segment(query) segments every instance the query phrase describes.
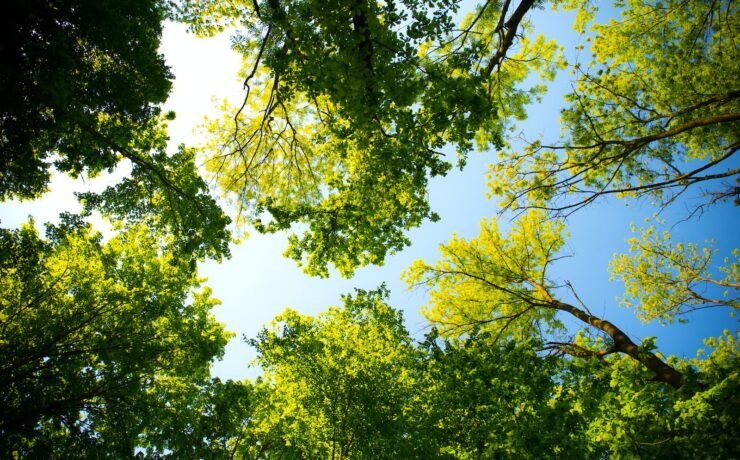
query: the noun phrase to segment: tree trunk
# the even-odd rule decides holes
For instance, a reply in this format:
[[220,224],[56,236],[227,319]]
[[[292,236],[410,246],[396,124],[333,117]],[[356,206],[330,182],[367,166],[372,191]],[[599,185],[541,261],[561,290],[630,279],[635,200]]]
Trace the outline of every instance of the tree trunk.
[[612,323],[592,315],[572,305],[553,300],[551,304],[555,309],[569,313],[584,322],[604,332],[611,337],[614,342],[614,350],[628,355],[638,361],[655,374],[656,380],[666,383],[674,388],[678,389],[682,384],[683,375],[660,359],[653,353],[646,350],[642,350],[620,329]]

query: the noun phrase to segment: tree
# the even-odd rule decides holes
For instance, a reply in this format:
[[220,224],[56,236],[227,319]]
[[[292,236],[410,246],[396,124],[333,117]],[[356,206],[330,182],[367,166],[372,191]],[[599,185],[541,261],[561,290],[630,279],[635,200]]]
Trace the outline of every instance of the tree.
[[[506,339],[523,340],[533,336],[547,341],[547,348],[576,357],[596,357],[602,359],[610,354],[622,353],[639,362],[654,374],[655,379],[676,388],[682,385],[682,374],[651,351],[645,342],[641,347],[635,343],[616,325],[592,314],[585,304],[576,305],[563,301],[556,291],[570,285],[561,286],[548,278],[548,267],[560,258],[559,253],[565,241],[563,237],[564,225],[539,211],[530,211],[515,222],[508,236],[502,236],[495,220],[481,222],[481,235],[468,241],[453,236],[450,242],[440,247],[443,258],[433,266],[417,260],[404,277],[410,285],[425,285],[432,290],[425,314],[430,321],[439,325],[445,335],[458,336],[475,326],[491,332],[495,340]],[[591,340],[587,334],[580,334],[569,340],[547,340],[547,334],[563,329],[558,316],[564,314],[577,320],[587,328],[601,336]],[[574,290],[574,298],[581,302]]]
[[63,457],[74,451],[94,458],[105,455],[132,456],[139,433],[147,423],[142,417],[142,402],[161,379],[180,378],[187,382],[197,382],[208,376],[211,359],[221,356],[229,335],[208,311],[219,302],[211,297],[209,288],[202,288],[187,259],[180,259],[165,251],[167,236],[161,239],[141,226],[133,226],[106,242],[78,219],[68,217],[61,226],[48,228],[48,239],[41,239],[31,223],[18,230],[0,231],[0,391],[0,449],[4,456]]
[[678,392],[654,380],[651,371],[627,356],[613,356],[604,362],[596,360],[570,360],[565,363],[567,370],[558,374],[559,387],[553,396],[552,404],[562,405],[568,411],[578,413],[581,421],[576,430],[584,443],[588,458],[703,458],[723,458],[737,456],[738,449],[734,439],[738,432],[738,425],[734,414],[738,408],[737,388],[740,376],[737,371],[738,349],[735,338],[726,330],[722,337],[706,339],[705,344],[713,350],[701,359],[671,359],[687,378],[686,386]]
[[445,340],[441,343],[434,329],[421,346],[425,353],[419,363],[421,374],[418,415],[419,423],[429,435],[427,442],[437,446],[439,458],[584,458],[589,445],[583,429],[588,420],[585,414],[573,410],[573,405],[558,398],[558,393],[562,391],[561,383],[564,379],[575,378],[566,362],[554,356],[539,356],[536,350],[542,345],[535,341],[493,343],[491,334],[474,332],[459,340]]
[[162,20],[165,12],[164,4],[156,0],[141,1],[101,1],[79,0],[62,2],[14,1],[2,3],[2,66],[1,81],[2,113],[0,124],[2,159],[0,171],[0,200],[12,197],[35,198],[45,191],[49,179],[50,159],[58,170],[77,176],[84,173],[93,176],[116,165],[120,151],[112,144],[127,145],[140,131],[137,126],[151,121],[159,112],[157,105],[164,102],[169,92],[171,75],[158,51]]
[[138,445],[146,452],[142,456],[149,458],[245,458],[235,456],[238,448],[251,445],[247,427],[256,405],[264,396],[256,386],[247,381],[239,382],[228,380],[224,382],[217,378],[195,381],[189,376],[160,378],[147,395],[139,409],[142,417],[148,422],[138,438]]
[[0,201],[12,198],[33,199],[45,192],[53,170],[76,177],[83,175],[94,177],[105,171],[110,172],[125,159],[133,165],[132,173],[118,185],[109,187],[101,196],[89,193],[82,196],[87,212],[98,210],[104,215],[136,225],[142,221],[176,236],[174,244],[182,254],[190,253],[194,260],[210,257],[217,259],[229,255],[229,220],[208,193],[208,188],[198,174],[192,151],[183,147],[174,156],[166,153],[167,142],[166,123],[174,117],[174,113],[162,114],[159,105],[165,101],[170,91],[172,75],[158,51],[163,20],[168,11],[168,4],[159,0],[135,1],[74,0],[53,2],[14,0],[3,3],[0,13],[1,42],[0,107]]
[[257,2],[183,2],[180,15],[199,33],[207,34],[235,25],[234,48],[244,55],[245,98],[241,106],[224,106],[224,116],[208,126],[213,134],[206,166],[225,194],[234,200],[240,217],[262,232],[281,231],[301,222],[302,235],[292,234],[286,254],[303,265],[308,274],[326,276],[331,264],[347,277],[359,266],[382,263],[386,255],[409,245],[405,232],[427,219],[437,220],[426,199],[428,177],[444,175],[452,166],[440,149],[450,144],[458,150],[458,163],[463,166],[466,154],[475,148],[500,147],[507,119],[524,116],[523,106],[542,92],[540,85],[524,90],[517,87],[533,70],[550,79],[557,65],[555,43],[520,36],[527,28],[526,13],[539,2],[524,0],[517,5],[488,1],[467,15],[458,30],[454,26],[457,2],[366,2],[346,1],[333,4],[331,9],[315,0]]
[[[619,20],[613,19],[607,24],[592,24],[588,41],[592,38],[591,61],[584,65],[576,63],[573,69],[576,79],[573,92],[567,96],[568,105],[562,115],[563,141],[550,145],[535,140],[522,152],[504,152],[499,163],[492,167],[491,190],[493,195],[500,196],[505,207],[542,207],[567,214],[605,195],[632,196],[650,195],[663,205],[670,203],[692,186],[705,186],[703,200],[696,205],[696,212],[710,204],[738,197],[738,172],[732,159],[740,146],[740,95],[736,75],[740,72],[735,33],[738,27],[737,6],[728,1],[630,1],[621,5]],[[589,10],[583,9],[583,17],[588,18]]]
[[258,351],[257,361],[262,367],[266,382],[272,386],[274,392],[259,404],[252,421],[255,432],[266,434],[259,442],[267,451],[266,458],[419,458],[424,456],[414,452],[424,448],[407,438],[412,434],[406,408],[412,397],[414,348],[402,322],[401,314],[383,303],[388,291],[382,287],[374,291],[357,290],[355,295],[343,297],[343,308],[334,307],[314,318],[289,310],[276,317],[272,325],[250,342]]
[[[612,278],[621,279],[626,289],[622,304],[635,309],[637,315],[644,322],[657,320],[664,324],[673,322],[676,318],[696,310],[715,307],[740,308],[739,300],[740,276],[738,272],[740,250],[734,249],[731,256],[724,259],[725,265],[719,265],[711,259],[718,252],[710,247],[701,247],[692,243],[682,243],[672,244],[669,231],[657,232],[655,226],[640,229],[641,238],[629,238],[630,255],[623,254],[615,255],[610,267]],[[683,316],[680,321],[688,321]],[[726,275],[721,279],[716,276]]]

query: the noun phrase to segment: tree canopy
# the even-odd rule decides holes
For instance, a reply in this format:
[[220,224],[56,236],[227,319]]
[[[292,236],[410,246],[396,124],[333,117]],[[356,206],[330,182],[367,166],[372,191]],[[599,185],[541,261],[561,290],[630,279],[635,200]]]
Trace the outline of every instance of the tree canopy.
[[126,155],[115,146],[127,146],[142,133],[139,125],[150,123],[158,114],[158,105],[166,100],[170,89],[172,76],[157,50],[165,9],[160,1],[80,1],[65,2],[21,1],[4,2],[2,8],[2,115],[0,123],[2,162],[0,197],[34,198],[46,190],[50,174],[50,159],[58,170],[76,175],[84,173],[93,176],[116,165],[119,155]]
[[[343,304],[311,317],[288,309],[249,343],[256,348],[265,376],[251,385],[217,382],[217,388],[184,393],[175,390],[169,395],[170,407],[165,413],[178,413],[180,417],[171,420],[168,445],[174,456],[195,452],[204,457],[223,454],[238,458],[417,458],[421,459],[480,458],[600,458],[605,456],[665,458],[730,457],[736,453],[738,399],[737,347],[731,334],[706,341],[712,352],[705,359],[681,360],[673,356],[668,360],[688,377],[679,391],[655,379],[652,372],[629,355],[610,355],[602,359],[562,359],[559,355],[540,353],[545,343],[535,336],[524,340],[503,340],[480,328],[464,337],[443,339],[433,329],[423,342],[415,344],[401,323],[401,314],[386,304],[387,289],[370,290],[343,297]],[[228,394],[231,406],[222,406]]]
[[619,16],[605,24],[591,23],[589,33],[592,37],[589,62],[575,63],[572,71],[576,79],[573,90],[567,97],[568,105],[562,113],[562,141],[550,145],[540,140],[532,141],[524,151],[503,151],[500,162],[492,167],[491,193],[503,197],[503,206],[546,207],[566,214],[592,202],[602,195],[636,196],[649,195],[665,205],[692,187],[701,189],[702,199],[694,206],[699,210],[712,203],[738,199],[738,169],[732,159],[739,148],[740,102],[735,76],[740,71],[736,41],[738,22],[736,7],[730,1],[624,1]]
[[46,191],[52,171],[91,178],[114,170],[125,158],[134,169],[122,183],[110,187],[102,194],[88,193],[81,197],[88,212],[98,210],[104,215],[136,224],[144,220],[177,236],[176,245],[196,259],[228,257],[230,235],[226,228],[230,221],[210,196],[205,182],[199,176],[192,151],[182,148],[180,154],[168,157],[166,123],[174,117],[174,113],[162,114],[160,106],[170,93],[172,75],[158,51],[163,20],[168,13],[168,4],[159,0],[137,1],[109,1],[87,0],[56,2],[13,0],[2,5],[0,60],[3,66],[0,75],[0,199],[16,198],[27,199],[37,198]]
[[208,311],[219,301],[212,299],[208,288],[200,288],[200,282],[186,261],[174,257],[164,249],[165,245],[142,226],[132,227],[106,242],[87,226],[78,226],[73,223],[48,228],[48,239],[41,238],[31,223],[18,230],[0,232],[0,298],[0,321],[2,325],[0,394],[2,398],[0,413],[0,449],[7,455],[63,457],[79,448],[89,452],[109,452],[124,456],[132,453],[139,431],[148,424],[140,411],[146,404],[147,394],[163,380],[179,377],[193,383],[208,377],[210,360],[221,355],[229,336]]
[[289,310],[277,316],[269,329],[265,329],[250,343],[256,348],[266,381],[274,390],[256,411],[253,430],[263,435],[258,444],[276,452],[286,450],[297,457],[334,458],[422,458],[423,445],[404,441],[411,435],[406,406],[413,397],[414,373],[413,365],[414,351],[411,340],[402,323],[402,315],[383,302],[387,292],[383,288],[369,292],[358,290],[354,296],[345,296],[343,308],[332,308],[315,319]]
[[[683,376],[644,346],[640,347],[623,331],[613,323],[593,315],[587,305],[575,305],[562,301],[556,293],[559,286],[573,288],[552,281],[548,276],[548,267],[558,260],[563,243],[563,225],[547,219],[545,214],[533,210],[519,219],[507,237],[501,235],[494,221],[482,222],[480,237],[467,241],[456,238],[442,246],[443,259],[432,266],[419,261],[412,267],[407,275],[408,283],[422,283],[432,288],[427,316],[430,320],[440,324],[446,334],[459,336],[476,325],[492,332],[497,340],[510,337],[519,340],[532,336],[541,340],[543,333],[549,336],[561,328],[560,315],[566,314],[600,333],[594,338],[589,338],[588,333],[580,334],[570,341],[550,340],[545,347],[576,357],[602,357],[615,353],[623,353],[637,360],[655,374],[655,378],[679,389]],[[655,289],[663,289],[665,283],[654,282]]]
[[[542,92],[542,86],[519,87],[532,70],[548,80],[557,67],[556,44],[539,36],[519,38],[527,26],[522,17],[535,3],[525,0],[511,13],[508,6],[489,2],[466,15],[460,28],[454,22],[460,6],[454,2],[337,2],[329,9],[318,1],[210,2],[184,2],[182,14],[197,32],[206,34],[236,25],[233,48],[244,55],[244,102],[237,106],[225,105],[222,119],[213,120],[206,167],[225,193],[234,200],[240,217],[261,232],[283,231],[300,222],[305,231],[291,236],[286,254],[303,265],[308,274],[327,276],[330,264],[347,276],[366,263],[381,264],[387,254],[398,251],[410,243],[405,233],[426,219],[439,219],[429,206],[426,189],[429,177],[444,175],[453,165],[442,148],[454,146],[461,166],[470,150],[501,146],[504,127],[510,117],[524,117],[524,105]],[[517,51],[509,51],[516,40]]]
[[[603,298],[600,310],[559,271],[568,252],[568,215],[608,203],[608,195],[630,200],[649,195],[659,212],[680,203],[692,223],[714,204],[734,217],[738,203],[739,63],[736,4],[719,0],[623,0],[602,21],[595,6],[583,0],[487,0],[474,7],[450,0],[337,1],[329,5],[314,0],[8,1],[0,9],[0,200],[35,199],[46,193],[52,174],[93,177],[130,165],[130,172],[101,192],[80,192],[81,214],[64,213],[42,233],[33,219],[18,228],[0,228],[0,456],[11,458],[471,459],[476,458],[737,458],[740,412],[737,331],[715,332],[693,358],[667,355],[653,336],[635,338],[612,308],[621,303],[642,322],[675,328],[710,309],[737,314],[739,249],[721,249],[708,228],[704,243],[685,241],[661,217],[633,226],[625,253],[614,254],[608,269],[626,288],[620,300]],[[344,295],[338,304],[312,316],[290,307],[245,342],[254,349],[259,378],[226,381],[210,373],[232,336],[213,314],[219,302],[198,274],[199,262],[229,258],[232,231],[289,232],[287,254],[313,276],[349,275],[411,245],[409,230],[442,218],[429,206],[429,180],[463,166],[473,150],[499,152],[489,169],[488,186],[504,211],[481,222],[478,236],[451,236],[439,253],[413,263],[402,276],[410,288],[424,288],[425,335],[409,333],[385,286]],[[169,145],[168,124],[175,114],[162,112],[174,78],[159,51],[163,20],[180,20],[201,37],[227,31],[242,58],[243,100],[222,103],[219,115],[207,121],[200,146]],[[517,143],[511,131],[557,76],[567,70],[574,79],[561,114],[561,136],[551,143],[524,133],[525,144]],[[531,19],[532,11],[547,6],[571,11],[581,40],[576,61],[565,60],[565,44],[544,38]],[[98,212],[112,227],[103,235],[90,225]],[[225,212],[211,193],[224,197]]]

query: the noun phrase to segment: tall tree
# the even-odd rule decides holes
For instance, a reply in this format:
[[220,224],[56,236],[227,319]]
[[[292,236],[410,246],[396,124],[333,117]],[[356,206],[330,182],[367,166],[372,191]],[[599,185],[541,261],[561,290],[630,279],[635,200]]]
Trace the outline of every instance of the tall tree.
[[453,166],[440,149],[453,144],[461,166],[473,148],[500,147],[507,119],[524,116],[524,105],[543,91],[539,85],[524,91],[518,86],[533,70],[550,79],[556,67],[555,44],[538,37],[521,38],[527,28],[526,13],[539,2],[524,0],[517,6],[490,0],[466,15],[458,29],[454,24],[460,6],[454,1],[426,2],[407,0],[401,2],[349,1],[335,2],[331,8],[316,0],[229,1],[184,2],[181,15],[196,31],[206,34],[234,25],[234,49],[244,55],[245,99],[241,105],[224,107],[224,116],[209,126],[213,134],[207,167],[226,195],[234,199],[240,216],[261,232],[283,231],[300,222],[302,234],[292,234],[286,254],[303,265],[308,274],[326,276],[332,264],[344,275],[351,275],[358,266],[383,263],[385,256],[410,244],[405,232],[427,219],[438,219],[429,207],[426,188],[429,177],[443,175]]
[[[566,287],[548,278],[549,267],[560,258],[559,252],[564,243],[563,224],[538,211],[530,211],[516,222],[508,236],[501,235],[495,220],[481,222],[481,235],[468,241],[455,236],[447,243],[441,246],[442,258],[433,266],[417,260],[405,276],[410,285],[418,284],[425,285],[432,290],[429,305],[425,312],[428,319],[439,325],[443,333],[453,336],[463,334],[472,327],[480,327],[491,332],[495,340],[511,338],[519,341],[533,336],[548,341],[547,347],[560,353],[578,357],[603,357],[616,353],[624,354],[639,362],[653,373],[656,379],[678,389],[682,384],[683,375],[645,346],[638,345],[614,323],[593,315],[586,304],[574,304],[564,301],[558,291]],[[563,315],[575,319],[587,329],[596,332],[597,337],[590,340],[590,334],[580,334],[569,340],[547,340],[549,333],[557,333],[562,326],[559,318]],[[575,300],[580,301],[577,294],[573,292]]]
[[164,241],[141,226],[132,227],[106,242],[88,227],[69,219],[61,226],[48,228],[49,239],[41,239],[31,223],[18,230],[0,230],[0,449],[6,457],[23,456],[61,458],[75,452],[92,457],[104,455],[133,456],[138,434],[146,422],[141,419],[142,401],[158,380],[173,377],[195,382],[208,377],[211,360],[221,355],[230,334],[211,316],[210,309],[219,302],[211,297],[209,288],[202,288],[187,259],[180,259],[163,250]]
[[0,198],[14,197],[33,198],[45,191],[49,178],[51,162],[60,171],[93,176],[116,165],[119,155],[126,155],[115,146],[127,146],[140,131],[137,126],[151,121],[159,111],[157,105],[164,102],[169,92],[171,75],[158,51],[162,21],[165,11],[163,3],[157,0],[137,1],[12,1],[2,4],[2,44],[0,48],[2,114],[0,121],[2,160],[0,171]]
[[191,252],[193,259],[228,256],[228,219],[210,196],[206,185],[198,175],[193,152],[183,148],[175,156],[167,155],[166,123],[174,114],[162,114],[159,105],[165,101],[170,91],[172,75],[158,51],[163,20],[170,4],[159,0],[74,0],[70,1],[10,0],[0,5],[0,178],[0,202],[10,198],[33,199],[46,191],[52,171],[94,177],[104,171],[111,171],[124,159],[131,163],[133,171],[120,185],[109,187],[102,195],[86,194],[83,198],[88,211],[96,210],[135,225],[143,220],[176,236],[174,244],[182,254]]
[[289,310],[276,317],[271,327],[264,330],[251,342],[258,352],[257,362],[261,365],[266,379],[274,388],[273,395],[261,403],[253,417],[254,431],[266,433],[261,443],[270,452],[266,458],[423,458],[417,451],[425,447],[407,439],[412,434],[406,409],[412,397],[414,348],[402,322],[401,314],[385,304],[386,289],[381,288],[374,291],[357,290],[354,296],[344,296],[342,308],[334,307],[314,318]]
[[[738,17],[736,5],[730,1],[687,1],[679,0],[653,1],[630,0],[620,3],[620,17],[603,24],[583,22],[578,27],[591,26],[586,40],[591,41],[590,62],[574,64],[575,83],[562,116],[563,140],[550,145],[536,140],[523,151],[504,152],[500,163],[492,168],[491,190],[506,207],[544,207],[567,214],[605,195],[632,196],[649,195],[665,206],[693,185],[705,195],[696,207],[698,211],[710,204],[729,199],[738,200],[738,170],[733,158],[740,147],[740,89],[736,75],[740,72],[740,57],[737,44]],[[591,12],[587,6],[581,10],[581,18],[588,19]]]

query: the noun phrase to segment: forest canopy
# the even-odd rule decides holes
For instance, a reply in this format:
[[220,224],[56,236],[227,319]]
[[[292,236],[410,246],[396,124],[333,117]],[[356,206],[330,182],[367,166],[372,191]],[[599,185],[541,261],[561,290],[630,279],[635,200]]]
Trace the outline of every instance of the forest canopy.
[[[391,1],[250,0],[42,1],[11,0],[0,6],[0,210],[47,195],[54,175],[93,179],[120,169],[126,173],[101,191],[76,191],[80,211],[63,210],[57,222],[0,227],[0,456],[11,458],[236,458],[253,459],[686,458],[740,457],[738,336],[736,319],[740,273],[738,241],[713,241],[722,231],[698,222],[704,214],[721,212],[727,227],[738,226],[740,103],[737,5],[727,0],[623,0],[608,7],[583,0]],[[245,272],[231,251],[246,232],[288,234],[286,255],[313,277],[350,277],[411,247],[413,235],[446,217],[432,208],[431,184],[466,166],[475,151],[489,155],[486,182],[492,205],[476,236],[454,234],[400,275],[409,288],[422,293],[423,333],[411,332],[386,283],[348,293],[327,309],[310,315],[294,304],[244,341],[253,349],[259,378],[221,379],[212,369],[234,335],[216,317],[220,302],[199,271],[207,260]],[[242,98],[221,103],[194,145],[174,144],[167,130],[177,114],[164,109],[175,78],[161,51],[162,30],[176,20],[200,38],[227,33],[241,61]],[[634,224],[623,253],[608,229],[598,229],[616,251],[608,267],[597,267],[569,249],[570,216],[598,216],[601,208],[623,204],[653,207],[655,220]],[[702,349],[671,357],[656,337],[633,335],[624,315],[680,333],[677,325],[698,333],[706,312],[722,313]],[[516,130],[561,77],[569,80],[554,138]],[[625,288],[619,300],[571,283],[562,268],[570,255],[590,270],[605,270]],[[545,36],[534,15],[566,19],[579,36],[577,45]],[[676,228],[697,228],[703,240],[687,241]]]

